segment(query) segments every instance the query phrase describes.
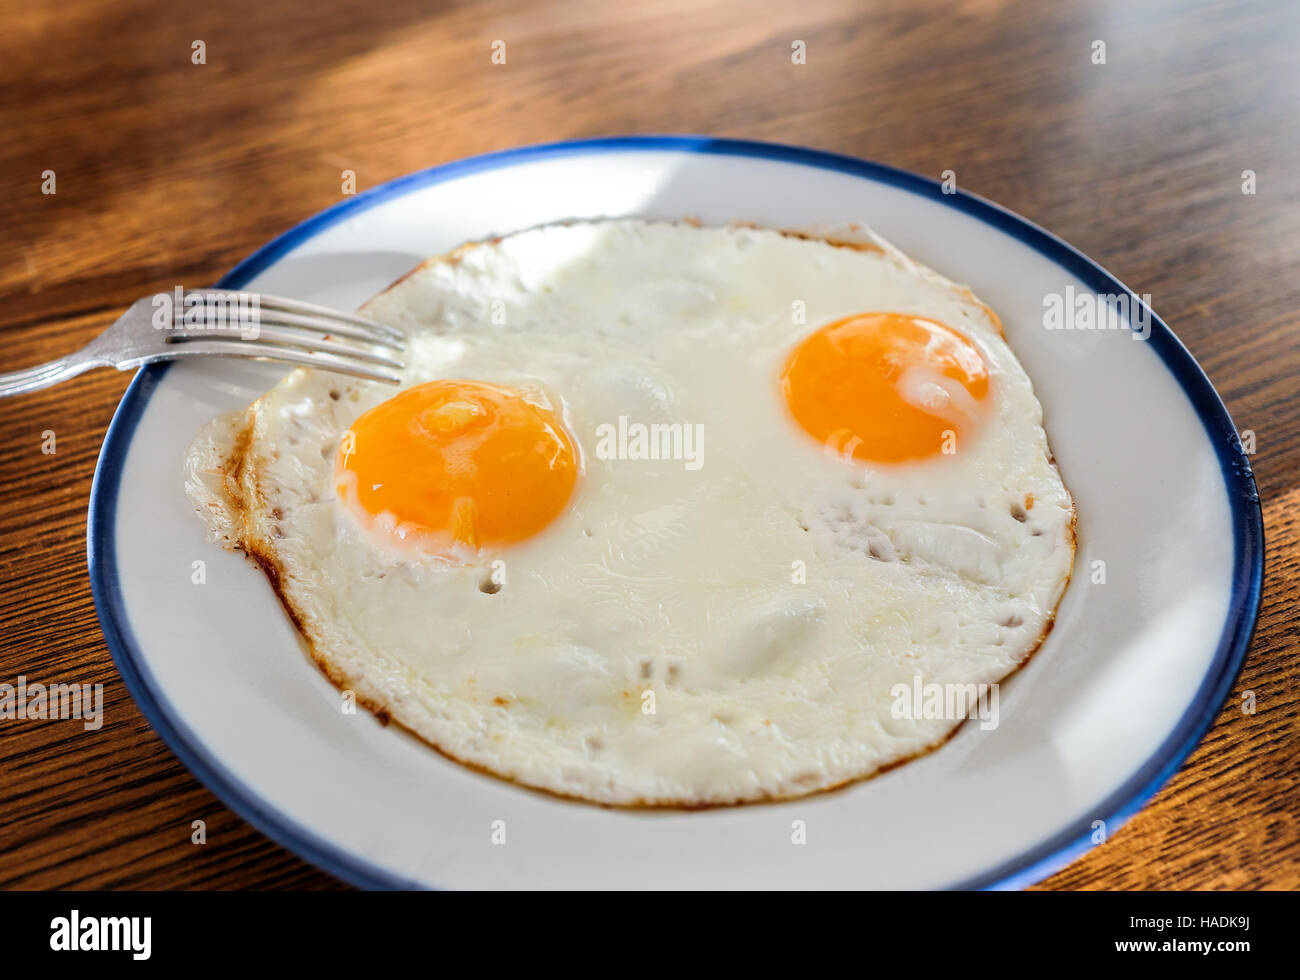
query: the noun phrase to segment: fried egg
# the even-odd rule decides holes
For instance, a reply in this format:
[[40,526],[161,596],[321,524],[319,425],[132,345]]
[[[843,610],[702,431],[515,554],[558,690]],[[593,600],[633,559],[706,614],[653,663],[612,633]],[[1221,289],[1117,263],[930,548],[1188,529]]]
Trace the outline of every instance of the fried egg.
[[453,758],[529,787],[606,805],[705,806],[797,797],[863,778],[942,744],[966,715],[916,710],[900,692],[997,684],[1033,653],[1046,634],[1073,567],[1074,507],[1049,448],[1032,383],[1006,343],[997,316],[967,291],[864,234],[849,241],[740,226],[607,219],[538,227],[430,259],[361,309],[409,334],[409,360],[400,389],[300,368],[247,409],[215,420],[199,433],[187,457],[186,489],[215,541],[253,556],[264,567],[317,663],[337,685]]

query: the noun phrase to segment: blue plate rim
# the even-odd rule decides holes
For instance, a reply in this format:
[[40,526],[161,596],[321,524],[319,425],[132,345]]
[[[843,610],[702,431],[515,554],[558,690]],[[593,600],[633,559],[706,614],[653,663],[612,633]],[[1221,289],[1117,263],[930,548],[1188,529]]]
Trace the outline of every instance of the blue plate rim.
[[[1104,820],[1108,838],[1170,779],[1213,722],[1241,668],[1256,624],[1261,597],[1264,550],[1262,513],[1253,474],[1234,423],[1204,371],[1161,318],[1151,311],[1150,343],[1189,399],[1216,451],[1228,496],[1234,532],[1234,564],[1228,613],[1213,660],[1184,716],[1143,766],[1089,815],[992,869],[947,886],[954,889],[1014,889],[1031,885],[1066,865],[1093,846],[1093,819]],[[108,647],[127,687],[146,719],[185,765],[228,806],[264,834],[329,873],[361,888],[416,889],[428,886],[400,877],[331,843],[266,803],[206,749],[162,694],[143,660],[124,608],[115,551],[115,520],[123,467],[137,424],[168,363],[142,368],[130,384],[106,432],[91,488],[87,529],[88,571],[95,605]],[[239,288],[290,251],[342,219],[413,190],[479,172],[539,159],[633,151],[674,151],[775,160],[844,173],[903,189],[959,210],[1019,240],[1100,293],[1136,295],[1095,262],[1054,235],[1008,209],[963,190],[947,195],[936,180],[872,161],[794,145],[691,135],[633,135],[555,142],[508,149],[454,161],[400,177],[342,201],[310,217],[246,257],[217,283],[220,288]]]

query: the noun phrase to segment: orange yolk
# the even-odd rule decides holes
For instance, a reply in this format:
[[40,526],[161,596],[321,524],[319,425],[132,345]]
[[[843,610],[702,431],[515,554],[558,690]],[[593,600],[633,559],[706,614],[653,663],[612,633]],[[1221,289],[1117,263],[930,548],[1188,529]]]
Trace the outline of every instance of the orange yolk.
[[364,517],[372,518],[402,541],[411,541],[454,558],[472,550],[516,543],[538,533],[564,510],[575,487],[579,466],[574,443],[557,414],[517,391],[472,380],[434,381],[408,389],[360,416],[341,442],[336,465],[336,487],[341,497]]
[[807,433],[836,454],[864,462],[895,462],[954,452],[982,415],[989,386],[988,369],[978,349],[963,335],[936,320],[900,313],[869,313],[852,316],[823,327],[798,344],[787,360],[780,380],[791,415]]

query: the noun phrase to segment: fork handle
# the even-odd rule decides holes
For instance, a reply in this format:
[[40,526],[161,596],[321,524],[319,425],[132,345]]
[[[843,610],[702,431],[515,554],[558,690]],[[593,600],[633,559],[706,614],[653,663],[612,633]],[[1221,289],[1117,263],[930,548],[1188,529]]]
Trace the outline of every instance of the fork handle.
[[84,372],[95,367],[109,366],[108,361],[89,355],[85,350],[36,366],[15,372],[0,374],[0,397],[24,393],[51,385]]

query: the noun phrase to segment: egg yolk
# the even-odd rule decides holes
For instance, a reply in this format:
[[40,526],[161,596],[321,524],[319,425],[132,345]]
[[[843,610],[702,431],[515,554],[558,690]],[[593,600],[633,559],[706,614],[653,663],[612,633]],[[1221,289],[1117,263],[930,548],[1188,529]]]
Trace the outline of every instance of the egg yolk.
[[787,358],[780,382],[792,417],[811,436],[838,455],[860,461],[888,463],[954,453],[981,418],[989,386],[988,369],[978,349],[965,336],[935,320],[908,314],[875,312],[855,315],[826,325],[802,341]]
[[555,412],[519,391],[475,381],[440,380],[410,388],[361,415],[341,441],[336,464],[336,489],[348,504],[404,542],[409,541],[452,558],[468,557],[465,552],[520,542],[540,532],[564,510],[575,488],[579,467],[574,442]]

